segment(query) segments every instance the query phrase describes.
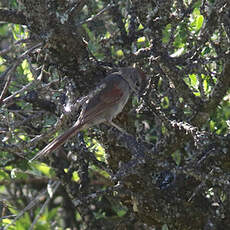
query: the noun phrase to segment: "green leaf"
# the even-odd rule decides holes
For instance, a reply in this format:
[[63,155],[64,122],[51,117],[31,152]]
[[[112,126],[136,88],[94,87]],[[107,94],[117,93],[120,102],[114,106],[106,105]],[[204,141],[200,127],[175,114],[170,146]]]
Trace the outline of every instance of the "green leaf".
[[163,97],[165,98],[162,98],[161,104],[164,109],[167,109],[169,106],[169,101],[168,97]]
[[209,54],[211,51],[210,47],[205,47],[202,51],[202,55]]
[[137,40],[138,43],[141,43],[146,41],[146,39],[143,35],[143,37],[139,37]]
[[126,20],[125,24],[125,28],[126,32],[129,32],[129,28],[130,20]]
[[17,221],[16,222],[16,228],[17,230],[19,229],[26,230],[24,229],[29,229],[29,228],[31,224],[31,222],[30,217],[28,213],[26,213]]
[[27,136],[23,134],[19,134],[18,136],[21,140],[26,141],[27,140]]
[[9,24],[4,24],[0,26],[0,35],[3,36],[7,36],[9,29]]
[[121,217],[123,216],[128,212],[124,209],[120,210],[117,212],[117,214],[120,218]]
[[194,8],[193,12],[190,18],[191,22],[189,25],[191,31],[193,31],[198,32],[201,28],[203,24],[204,19],[203,15],[200,14],[200,12],[199,8]]
[[72,180],[76,182],[80,181],[78,180],[80,179],[77,171],[74,171],[72,175]]
[[195,2],[193,6],[195,9],[198,8],[200,8],[201,4],[202,6],[202,2],[203,1],[199,0]]
[[165,44],[169,42],[170,35],[171,29],[171,24],[168,24],[163,31],[162,43],[163,42]]
[[107,39],[111,37],[111,33],[107,31],[104,37]]
[[206,95],[208,92],[208,88],[209,88],[207,80],[205,79],[203,82],[204,93],[205,91]]
[[120,49],[116,51],[116,55],[119,57],[125,56],[124,55],[124,54],[122,50]]
[[209,125],[211,132],[214,132],[216,127],[215,126],[215,122],[212,120],[210,120]]
[[48,215],[47,220],[50,221],[54,218],[55,218],[56,214],[57,215],[59,208],[59,207],[55,208],[54,208],[48,211]]
[[48,176],[49,175],[50,175],[52,170],[51,169],[49,166],[44,163],[33,163],[35,162],[31,163],[31,166],[38,170],[39,172],[44,174]]
[[95,153],[96,157],[99,161],[104,161],[105,151],[101,144],[95,139],[86,139],[87,144],[87,148],[88,147]]
[[180,165],[181,159],[181,155],[180,151],[175,151],[172,155],[173,159],[177,165],[178,167]]
[[1,180],[8,179],[6,180],[10,179],[9,175],[3,170],[0,170],[0,180]]
[[144,26],[140,23],[138,27],[138,30],[140,30],[144,28]]
[[2,224],[3,223],[6,225],[11,223],[13,221],[11,219],[5,218],[2,220]]
[[198,84],[198,83],[197,79],[196,74],[191,74],[189,75],[191,86],[194,86],[192,87],[197,88]]
[[182,23],[178,26],[177,27],[175,37],[174,43],[173,43],[176,49],[177,48],[181,48],[185,46],[186,44],[188,35],[187,30],[187,23]]
[[199,28],[201,28],[203,24],[204,19],[205,18],[201,15],[197,17],[196,20],[196,29],[197,31],[201,29]]
[[16,24],[14,24],[12,28],[12,33],[15,40],[19,40],[24,38],[25,40],[28,36],[29,35],[24,26]]
[[84,28],[88,35],[90,40],[94,41],[95,40],[95,36],[93,32],[91,32],[91,31],[86,24],[82,25],[83,29]]

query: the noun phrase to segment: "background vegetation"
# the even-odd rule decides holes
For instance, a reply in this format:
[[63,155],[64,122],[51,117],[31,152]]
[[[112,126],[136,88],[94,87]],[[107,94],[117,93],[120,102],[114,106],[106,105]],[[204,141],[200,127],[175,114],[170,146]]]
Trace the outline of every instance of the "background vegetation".
[[[230,72],[229,48],[230,44],[230,5],[228,0],[170,0],[166,1],[148,0],[120,0],[115,1],[103,0],[1,0],[0,5],[0,173],[0,229],[130,229],[215,230],[228,229],[230,225],[230,141],[229,128],[230,104],[229,100]],[[78,99],[90,92],[100,80],[120,66],[131,66],[135,64],[147,74],[148,82],[145,91],[140,100],[133,96],[115,122],[125,129],[130,135],[125,135],[114,129],[103,124],[81,132],[48,158],[33,162],[28,161],[55,137],[72,125],[81,110],[65,112]]]

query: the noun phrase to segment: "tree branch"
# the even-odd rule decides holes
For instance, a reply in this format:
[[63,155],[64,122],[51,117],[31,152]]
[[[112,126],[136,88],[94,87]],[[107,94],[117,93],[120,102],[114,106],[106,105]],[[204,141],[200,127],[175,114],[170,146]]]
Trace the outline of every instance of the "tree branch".
[[75,5],[73,5],[68,13],[69,13],[69,18],[68,20],[70,23],[73,22],[74,17],[78,14],[79,14],[79,13],[86,4],[87,4],[88,0],[79,0],[81,1],[76,1],[78,2],[73,4]]
[[5,9],[0,9],[0,21],[2,21],[10,23],[18,24],[27,25],[27,21],[25,16],[22,12],[13,10]]
[[17,66],[21,64],[21,62],[25,59],[27,55],[33,51],[35,49],[41,46],[42,44],[43,43],[38,43],[26,51],[21,55],[20,55],[14,63],[8,68],[6,72],[1,75],[1,78],[6,78],[6,82],[0,96],[0,105],[1,105],[5,95],[7,91],[11,81],[12,75],[17,67]]

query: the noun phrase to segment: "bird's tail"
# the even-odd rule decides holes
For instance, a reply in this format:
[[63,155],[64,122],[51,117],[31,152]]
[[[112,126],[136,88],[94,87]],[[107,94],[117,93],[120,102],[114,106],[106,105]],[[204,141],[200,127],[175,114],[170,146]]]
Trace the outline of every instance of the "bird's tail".
[[62,145],[70,138],[76,134],[78,132],[83,129],[84,124],[82,124],[78,122],[76,122],[73,127],[72,127],[65,132],[61,135],[56,138],[43,149],[34,156],[30,161],[36,160],[37,159],[41,157],[47,156],[50,153],[56,150]]

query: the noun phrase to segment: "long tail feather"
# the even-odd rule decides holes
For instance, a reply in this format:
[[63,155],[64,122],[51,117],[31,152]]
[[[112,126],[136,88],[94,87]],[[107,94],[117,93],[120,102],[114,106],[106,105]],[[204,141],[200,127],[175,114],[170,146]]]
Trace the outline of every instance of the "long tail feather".
[[83,129],[84,124],[75,123],[75,125],[71,128],[65,132],[61,135],[56,138],[43,149],[34,156],[30,161],[36,160],[37,159],[41,157],[43,157],[56,150],[62,145],[70,138],[73,136],[82,129]]

